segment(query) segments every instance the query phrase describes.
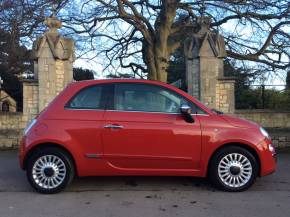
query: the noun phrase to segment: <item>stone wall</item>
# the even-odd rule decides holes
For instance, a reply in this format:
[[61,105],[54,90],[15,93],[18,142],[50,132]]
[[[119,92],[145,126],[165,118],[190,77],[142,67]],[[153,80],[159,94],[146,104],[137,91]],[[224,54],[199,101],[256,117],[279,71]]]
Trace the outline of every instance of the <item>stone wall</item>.
[[0,150],[7,149],[17,149],[19,146],[20,140],[22,136],[23,132],[23,130],[17,129],[5,129],[7,130],[0,129]]
[[13,112],[0,112],[0,129],[2,130],[13,129],[13,130],[17,129],[22,129],[25,127],[26,123],[26,121],[24,117],[23,118],[23,113]]
[[4,113],[0,113],[0,150],[2,149],[6,149],[17,148],[19,144],[22,134],[24,128],[25,128],[26,124],[26,120],[24,117],[22,113],[10,112],[6,112]]
[[280,148],[289,148],[290,146],[290,128],[269,128],[268,131],[271,136],[274,146]]
[[253,121],[257,123],[266,128],[290,128],[290,111],[285,111],[265,110],[236,110],[235,113],[236,116]]
[[285,111],[263,110],[236,110],[235,112],[235,116],[256,122],[257,123],[267,129],[272,139],[275,146],[276,147],[281,148],[290,147],[290,111]]

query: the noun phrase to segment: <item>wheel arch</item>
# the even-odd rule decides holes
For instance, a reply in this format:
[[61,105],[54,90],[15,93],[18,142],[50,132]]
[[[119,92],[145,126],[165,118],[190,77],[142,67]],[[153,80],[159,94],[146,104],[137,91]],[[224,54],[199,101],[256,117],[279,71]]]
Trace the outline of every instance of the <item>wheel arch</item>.
[[258,165],[258,174],[260,174],[261,170],[261,161],[259,156],[257,152],[254,148],[249,145],[242,143],[235,142],[233,143],[227,143],[220,146],[215,150],[214,151],[211,155],[206,168],[207,169],[206,174],[208,177],[209,169],[211,162],[215,154],[219,151],[225,148],[232,146],[237,146],[245,149],[250,152],[254,156],[257,161]]
[[76,163],[74,158],[72,154],[67,148],[62,145],[55,143],[40,143],[31,148],[26,155],[24,159],[24,171],[27,167],[28,160],[32,155],[33,153],[38,151],[39,149],[48,148],[57,148],[61,150],[66,153],[71,160],[72,160],[76,175],[78,175],[78,172]]

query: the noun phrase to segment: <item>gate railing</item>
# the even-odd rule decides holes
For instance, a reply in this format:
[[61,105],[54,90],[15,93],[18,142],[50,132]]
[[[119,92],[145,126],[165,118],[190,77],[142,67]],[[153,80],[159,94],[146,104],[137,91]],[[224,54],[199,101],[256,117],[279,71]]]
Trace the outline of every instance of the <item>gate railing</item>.
[[279,85],[264,84],[260,85],[251,85],[239,87],[236,87],[235,91],[236,109],[273,109],[286,110],[290,110],[290,89],[283,85]]

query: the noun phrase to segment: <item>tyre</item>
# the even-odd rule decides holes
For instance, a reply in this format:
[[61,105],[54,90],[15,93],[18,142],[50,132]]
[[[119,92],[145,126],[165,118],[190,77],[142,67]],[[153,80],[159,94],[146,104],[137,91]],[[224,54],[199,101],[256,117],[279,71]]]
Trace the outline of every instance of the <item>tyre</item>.
[[217,152],[213,157],[210,163],[209,168],[209,177],[212,184],[221,190],[233,192],[243,191],[249,188],[254,182],[258,174],[259,166],[256,159],[251,152],[241,147],[237,146],[230,146],[222,149]]
[[28,160],[27,169],[27,176],[28,180],[31,185],[36,191],[41,193],[48,194],[57,193],[64,189],[72,180],[74,176],[75,172],[74,166],[72,160],[68,154],[62,150],[58,148],[50,147],[52,148],[46,148],[40,149],[36,151],[32,154]]

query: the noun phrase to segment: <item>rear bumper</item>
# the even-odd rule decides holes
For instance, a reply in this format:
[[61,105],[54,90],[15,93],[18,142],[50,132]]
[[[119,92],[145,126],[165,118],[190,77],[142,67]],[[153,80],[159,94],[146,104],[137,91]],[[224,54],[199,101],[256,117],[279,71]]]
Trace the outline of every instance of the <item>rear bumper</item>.
[[24,162],[25,152],[25,140],[24,136],[21,140],[19,147],[18,156],[20,168],[24,170],[25,168]]

